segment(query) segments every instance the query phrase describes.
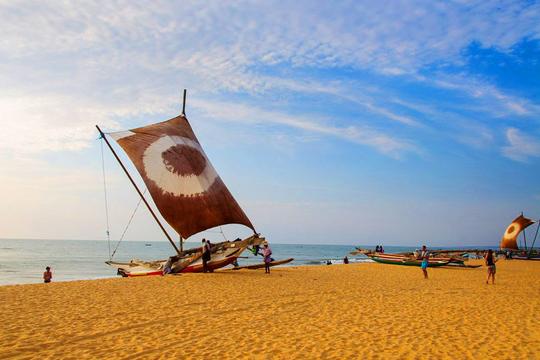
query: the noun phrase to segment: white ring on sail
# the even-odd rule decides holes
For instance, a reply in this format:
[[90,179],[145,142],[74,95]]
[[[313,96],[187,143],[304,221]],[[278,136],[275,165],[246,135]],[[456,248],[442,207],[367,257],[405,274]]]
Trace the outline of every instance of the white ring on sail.
[[520,225],[516,223],[511,223],[513,224],[510,224],[505,232],[504,238],[509,239],[516,237],[521,229],[521,227]]
[[[143,163],[145,168],[146,176],[156,184],[162,191],[178,196],[194,196],[206,192],[212,185],[218,177],[216,172],[199,144],[192,140],[181,136],[162,136],[148,147],[143,155]],[[163,152],[177,145],[183,145],[188,146],[198,151],[204,158],[206,162],[204,170],[198,175],[190,175],[184,176],[171,172],[167,167],[162,156]]]

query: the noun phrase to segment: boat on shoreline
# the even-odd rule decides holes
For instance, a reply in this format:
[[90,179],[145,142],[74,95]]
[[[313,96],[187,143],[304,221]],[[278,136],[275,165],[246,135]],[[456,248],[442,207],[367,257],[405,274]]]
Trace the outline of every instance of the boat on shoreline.
[[[379,263],[409,266],[421,266],[422,260],[417,259],[403,255],[396,254],[371,253],[367,254],[364,254],[374,261]],[[447,265],[451,262],[447,259],[430,258],[428,262],[428,267],[438,267]]]
[[[250,269],[251,270],[261,269],[265,267],[265,263],[258,263],[260,264],[256,264],[241,266],[234,267],[232,270]],[[277,260],[271,261],[269,264],[270,267],[282,265],[292,262],[295,258],[287,258],[289,259]]]
[[[226,224],[237,224],[245,226],[252,230],[254,234],[242,240],[226,241],[210,245],[210,258],[207,262],[207,270],[212,271],[234,263],[247,247],[257,247],[265,243],[265,238],[260,236],[250,220],[236,201],[210,162],[196,136],[185,114],[185,90],[182,114],[165,121],[129,130],[105,133],[96,125],[101,137],[109,148],[176,253],[166,260],[146,261],[134,259],[129,262],[117,262],[112,260],[116,249],[105,263],[115,268],[120,276],[160,275],[166,273],[203,272],[202,247],[184,250],[182,245],[186,239],[203,231]],[[179,247],[173,240],[111,145],[108,138],[113,139],[124,151],[141,177],[161,217],[178,233]]]
[[[506,229],[505,233],[504,233],[500,243],[500,250],[504,252],[508,259],[525,260],[540,261],[540,251],[534,247],[539,232],[540,226],[540,221],[535,221],[526,217],[522,213],[517,217],[516,217]],[[537,223],[536,231],[532,243],[529,247],[527,246],[526,229],[534,223]],[[518,246],[518,238],[521,233],[523,236],[523,247]]]

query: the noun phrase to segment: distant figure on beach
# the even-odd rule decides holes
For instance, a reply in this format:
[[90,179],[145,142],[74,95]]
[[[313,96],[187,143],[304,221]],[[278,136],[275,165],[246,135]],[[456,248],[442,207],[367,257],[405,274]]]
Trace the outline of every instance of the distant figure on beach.
[[497,262],[497,258],[494,257],[493,252],[490,248],[487,253],[486,253],[484,257],[485,261],[485,265],[487,266],[487,271],[488,275],[487,277],[486,284],[490,283],[489,282],[490,276],[492,280],[492,284],[494,284],[495,280],[496,267],[495,263]]
[[327,260],[326,265],[332,265],[332,262],[329,260]]
[[206,239],[204,237],[202,240],[202,256],[203,268],[203,272],[206,273],[209,271],[207,263],[210,261],[211,257],[210,247]]
[[49,266],[48,267],[47,265],[46,270],[43,274],[44,283],[50,283],[52,279],[53,276],[51,270]]
[[271,255],[272,255],[272,251],[268,245],[269,244],[265,243],[263,248],[262,253],[264,257],[265,269],[265,273],[270,273],[270,264],[272,260]]
[[376,245],[375,252],[378,253],[380,252],[380,248],[379,245]]
[[427,270],[429,262],[429,256],[430,256],[425,245],[424,246],[423,244],[421,253],[420,258],[422,261],[421,266],[424,276],[425,279],[428,279],[428,275]]
[[379,251],[380,253],[384,253],[384,249],[382,245],[382,243],[379,247]]
[[343,260],[344,265],[345,264],[349,264],[349,260],[347,256],[345,256]]

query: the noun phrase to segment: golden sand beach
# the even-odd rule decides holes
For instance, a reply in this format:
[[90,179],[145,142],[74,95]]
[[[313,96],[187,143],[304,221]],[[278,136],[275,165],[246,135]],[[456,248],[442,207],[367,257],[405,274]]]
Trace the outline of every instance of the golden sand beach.
[[502,260],[498,262],[497,282],[495,286],[485,284],[486,269],[430,269],[430,280],[423,280],[420,268],[378,264],[362,264],[277,268],[268,276],[261,270],[224,271],[211,274],[187,274],[178,276],[114,279],[0,287],[0,358],[147,359],[203,358],[207,359],[270,358],[373,359],[401,358],[406,359],[442,358],[463,359],[540,359],[540,263]]

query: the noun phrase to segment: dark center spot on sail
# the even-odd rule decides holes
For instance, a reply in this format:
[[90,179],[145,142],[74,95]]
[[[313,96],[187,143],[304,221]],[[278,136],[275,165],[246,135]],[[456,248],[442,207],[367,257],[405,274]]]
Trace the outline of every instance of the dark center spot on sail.
[[193,175],[198,175],[202,173],[206,165],[206,161],[202,154],[198,150],[186,145],[176,145],[171,147],[162,153],[163,161],[168,170],[175,174],[182,176]]
[[515,227],[516,226],[512,225],[508,228],[508,232],[509,234],[514,232]]

